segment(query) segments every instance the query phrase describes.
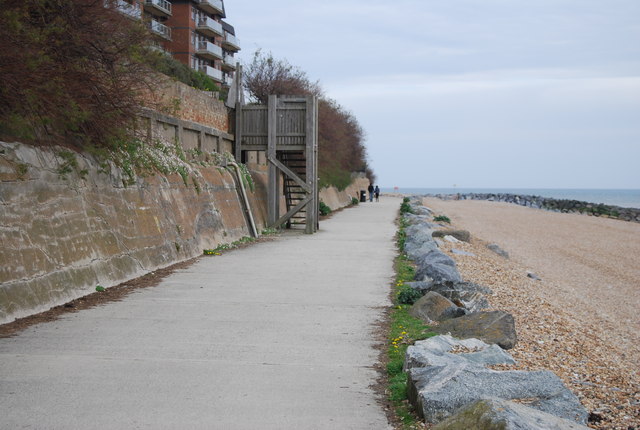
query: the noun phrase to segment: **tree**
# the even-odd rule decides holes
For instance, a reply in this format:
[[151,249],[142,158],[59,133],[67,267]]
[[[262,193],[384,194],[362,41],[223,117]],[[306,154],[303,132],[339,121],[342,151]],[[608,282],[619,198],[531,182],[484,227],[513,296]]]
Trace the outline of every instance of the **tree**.
[[372,170],[368,165],[365,144],[365,133],[354,115],[346,110],[337,102],[325,96],[319,83],[311,81],[305,72],[283,60],[275,59],[271,53],[263,54],[259,49],[255,53],[251,64],[244,67],[244,87],[252,99],[263,104],[267,103],[269,95],[316,95],[319,99],[318,118],[319,171],[322,185],[331,184],[343,189],[351,182],[351,172],[358,171],[365,172],[373,184],[375,177]]
[[298,68],[291,65],[285,60],[281,60],[275,59],[271,53],[267,54],[263,54],[261,50],[257,50],[254,54],[252,63],[245,67],[243,71],[244,79],[244,86],[251,98],[255,101],[263,104],[267,104],[269,95],[315,95],[320,97],[322,93],[320,87],[319,83],[310,81],[305,72]]
[[149,33],[140,22],[129,19],[117,11],[115,0],[4,0],[0,13],[0,128],[0,134],[37,144],[60,143],[77,146],[109,146],[129,129],[141,104],[140,93],[152,85],[152,78],[144,60],[144,53],[149,43]]

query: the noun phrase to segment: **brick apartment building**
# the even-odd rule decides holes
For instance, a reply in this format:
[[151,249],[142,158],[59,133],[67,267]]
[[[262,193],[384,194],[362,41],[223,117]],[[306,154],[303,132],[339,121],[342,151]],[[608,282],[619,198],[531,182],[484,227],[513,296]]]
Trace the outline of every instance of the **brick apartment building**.
[[223,0],[116,0],[118,9],[132,18],[143,20],[154,34],[158,36],[158,46],[178,60],[194,69],[202,72],[222,86],[230,86],[236,67],[236,60],[233,55],[240,50],[239,42],[235,35],[235,29],[222,19],[226,18]]

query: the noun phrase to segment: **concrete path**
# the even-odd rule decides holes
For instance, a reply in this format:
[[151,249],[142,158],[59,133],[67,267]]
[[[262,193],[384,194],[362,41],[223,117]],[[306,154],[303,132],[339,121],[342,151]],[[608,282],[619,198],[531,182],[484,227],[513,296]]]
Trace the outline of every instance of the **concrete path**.
[[378,378],[373,366],[378,360],[373,333],[386,305],[393,272],[395,217],[401,200],[385,198],[379,203],[367,203],[344,211],[321,223],[321,231],[314,235],[290,235],[216,257],[204,257],[190,267],[166,278],[159,286],[137,291],[121,301],[63,316],[60,320],[31,327],[13,338],[0,339],[0,429],[385,429],[389,426],[370,386]]

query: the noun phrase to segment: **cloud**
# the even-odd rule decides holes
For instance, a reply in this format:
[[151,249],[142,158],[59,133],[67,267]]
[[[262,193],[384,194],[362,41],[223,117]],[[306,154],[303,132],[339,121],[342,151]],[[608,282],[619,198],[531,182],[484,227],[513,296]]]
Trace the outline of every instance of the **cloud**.
[[[374,0],[331,0],[322,2],[235,0],[226,5],[229,22],[234,24],[243,44],[242,58],[249,58],[254,47],[261,47],[305,70],[310,78],[320,80],[328,95],[353,112],[366,130],[371,161],[383,184],[428,186],[427,180],[464,184],[475,182],[484,186],[605,186],[640,186],[636,163],[640,156],[640,34],[640,3],[636,0],[538,0],[534,1],[494,0],[400,0],[393,2]],[[446,160],[444,165],[430,163],[435,154]]]

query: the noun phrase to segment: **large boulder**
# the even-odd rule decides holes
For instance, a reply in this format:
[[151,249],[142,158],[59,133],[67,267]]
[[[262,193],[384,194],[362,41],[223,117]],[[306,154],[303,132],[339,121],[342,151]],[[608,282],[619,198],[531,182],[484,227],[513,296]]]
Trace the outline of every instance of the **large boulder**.
[[491,308],[486,296],[494,293],[489,288],[470,282],[456,282],[448,281],[436,283],[423,281],[422,283],[415,282],[416,288],[421,290],[425,294],[430,291],[437,292],[450,300],[458,306],[463,307],[472,313]]
[[415,367],[409,370],[408,398],[418,413],[427,423],[436,424],[454,414],[456,410],[479,400],[494,398],[526,402],[529,407],[583,424],[587,422],[587,413],[573,393],[567,389],[556,375],[548,371],[495,371],[480,365],[461,360],[442,366],[430,366],[422,368]]
[[410,241],[418,243],[422,243],[434,240],[432,236],[433,231],[426,225],[421,223],[417,223],[405,228],[405,232],[407,236],[407,241]]
[[436,249],[429,252],[423,255],[416,260],[417,269],[414,279],[417,281],[432,281],[437,283],[450,281],[451,282],[462,282],[462,279],[458,271],[454,260],[450,257]]
[[461,241],[468,242],[470,241],[470,235],[469,231],[465,230],[442,229],[444,230],[437,230],[432,233],[432,237],[439,237],[452,236]]
[[422,295],[426,294],[434,284],[430,281],[410,281],[412,282],[407,282],[403,285],[405,285],[422,293]]
[[403,217],[408,225],[420,224],[428,228],[431,228],[436,226],[435,224],[428,222],[433,218],[429,215],[418,215],[410,213],[404,213]]
[[491,344],[496,344],[505,349],[509,349],[514,347],[517,341],[514,318],[511,314],[503,311],[489,311],[487,312],[477,312],[465,315],[458,318],[443,321],[440,325],[432,327],[432,330],[441,334],[450,334],[455,337],[463,339],[472,338],[477,338]]
[[457,306],[452,302],[443,296],[435,292],[431,291],[415,302],[409,310],[409,314],[427,323],[431,323],[434,321],[441,321],[462,316],[466,314],[465,309]]
[[497,345],[490,345],[478,339],[455,339],[451,336],[447,335],[440,335],[428,339],[416,342],[407,348],[403,369],[407,371],[412,368],[416,367],[437,366],[445,366],[451,363],[462,361],[473,363],[484,366],[498,364],[516,364],[512,356]]
[[410,203],[410,206],[413,213],[417,215],[427,216],[431,216],[433,214],[432,213],[429,209],[425,207],[420,204],[412,203]]
[[404,250],[408,257],[415,261],[419,260],[421,258],[425,255],[433,251],[438,250],[438,246],[436,242],[432,239],[426,240],[421,240],[422,234],[417,237],[409,236],[408,235],[405,241]]
[[475,402],[458,410],[456,414],[441,422],[431,429],[436,430],[466,430],[470,429],[481,430],[538,430],[542,429],[565,430],[586,430],[590,428],[575,422],[510,401],[497,399],[486,399]]

